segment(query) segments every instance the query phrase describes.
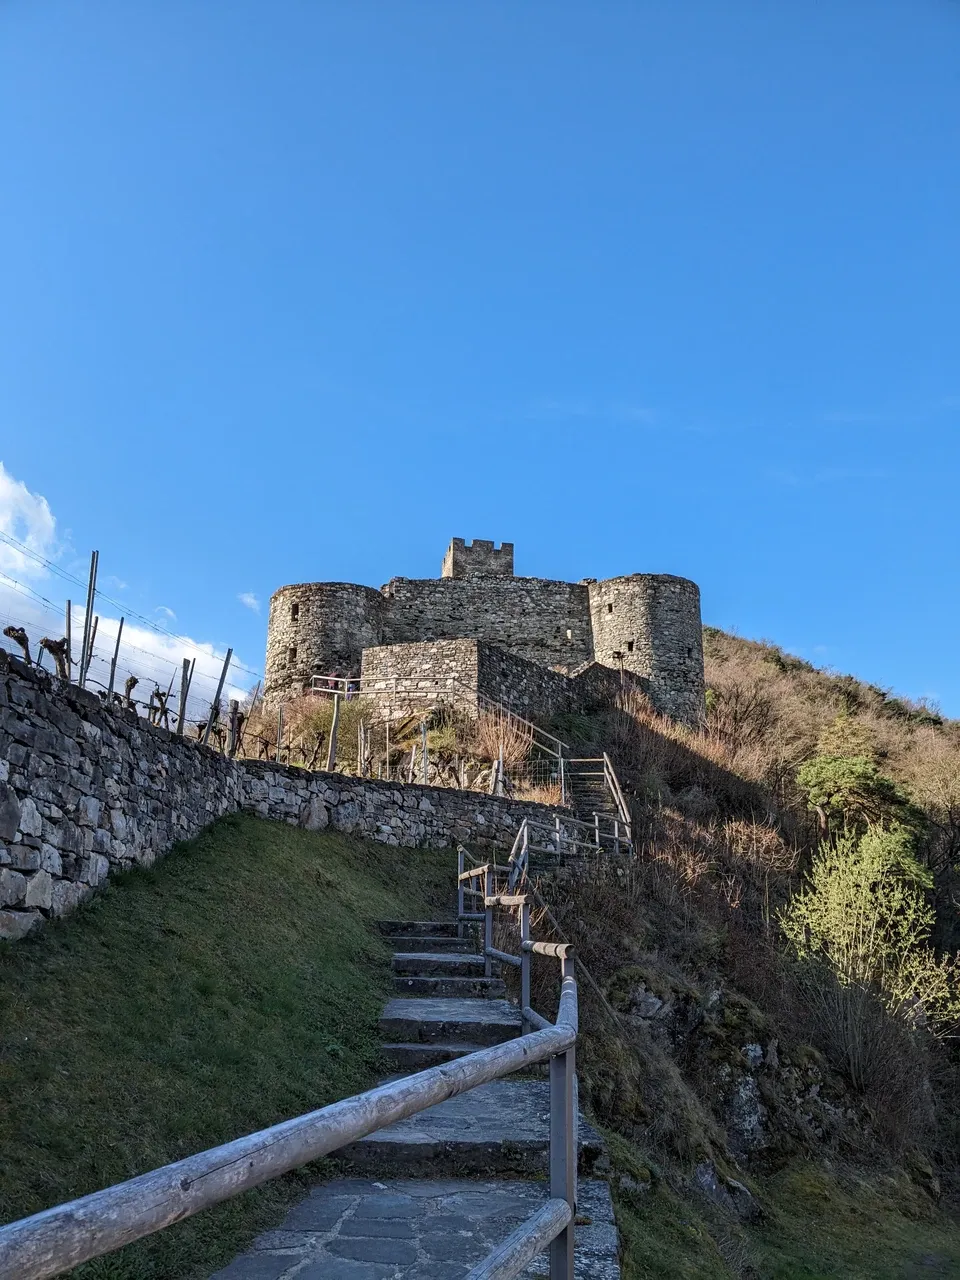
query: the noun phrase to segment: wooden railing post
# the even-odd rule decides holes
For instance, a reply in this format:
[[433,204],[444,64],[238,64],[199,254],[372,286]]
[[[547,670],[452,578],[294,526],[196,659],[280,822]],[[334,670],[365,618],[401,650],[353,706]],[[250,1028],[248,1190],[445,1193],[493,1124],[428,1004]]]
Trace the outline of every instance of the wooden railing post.
[[[489,979],[492,975],[492,961],[489,950],[493,947],[493,907],[485,903],[484,924],[484,976]],[[494,890],[492,869],[488,866],[484,873],[483,879],[484,889],[484,896],[486,900],[492,898]]]
[[[571,1206],[572,1214],[570,1223],[550,1244],[550,1280],[574,1280],[574,1221],[576,1210],[577,1157],[578,1153],[575,1089],[575,1049],[572,1047],[550,1059],[550,1197],[564,1200]],[[562,977],[573,976],[574,962],[572,957],[562,961]]]
[[[523,945],[530,940],[530,911],[529,902],[525,901],[519,909],[520,913],[519,919],[521,946],[520,952],[521,958],[521,1011],[531,1007],[531,954]],[[524,1033],[531,1029],[528,1025],[524,1014],[522,1029]]]

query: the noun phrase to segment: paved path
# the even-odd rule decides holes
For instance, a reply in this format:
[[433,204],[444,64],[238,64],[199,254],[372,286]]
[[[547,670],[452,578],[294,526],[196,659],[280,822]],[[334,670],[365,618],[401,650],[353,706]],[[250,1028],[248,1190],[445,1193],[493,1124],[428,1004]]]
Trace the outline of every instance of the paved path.
[[[368,1168],[373,1176],[333,1180],[316,1188],[288,1214],[278,1230],[268,1232],[211,1280],[459,1280],[546,1199],[549,1140],[549,1086],[543,1079],[510,1077],[479,1087],[371,1135],[337,1154],[359,1173]],[[505,1000],[500,978],[484,980],[482,959],[466,951],[453,922],[384,922],[380,927],[394,945],[395,998],[387,1003],[379,1025],[387,1061],[399,1072],[420,1070],[520,1034],[518,1009]],[[591,1176],[605,1161],[601,1138],[581,1117],[579,1140],[579,1198],[576,1234],[577,1280],[619,1280],[618,1245],[609,1190],[605,1180]],[[524,1275],[538,1278],[548,1274],[548,1255],[544,1253]]]

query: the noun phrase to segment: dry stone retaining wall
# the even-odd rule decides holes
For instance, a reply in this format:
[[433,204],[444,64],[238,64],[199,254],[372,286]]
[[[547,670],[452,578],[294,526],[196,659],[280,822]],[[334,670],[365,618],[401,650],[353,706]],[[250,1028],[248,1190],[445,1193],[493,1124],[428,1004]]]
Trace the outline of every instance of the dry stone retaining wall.
[[239,810],[317,830],[328,827],[392,845],[444,847],[459,839],[481,850],[508,844],[524,816],[554,814],[541,806],[452,790],[371,781],[229,759],[200,744],[147,724],[132,711],[107,709],[95,694],[62,684],[0,649],[0,938],[19,939],[47,917],[64,915],[89,896],[113,873],[133,865],[149,865],[177,841],[193,837],[218,816]]

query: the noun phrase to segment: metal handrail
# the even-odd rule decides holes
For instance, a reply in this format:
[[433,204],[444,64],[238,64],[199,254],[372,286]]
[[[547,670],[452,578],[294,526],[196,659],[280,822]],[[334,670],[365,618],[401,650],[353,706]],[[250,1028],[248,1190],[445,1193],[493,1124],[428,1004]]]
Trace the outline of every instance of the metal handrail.
[[[96,1257],[107,1254],[448,1099],[542,1061],[550,1061],[550,1199],[470,1274],[476,1280],[513,1280],[536,1254],[550,1246],[550,1280],[573,1280],[573,1228],[576,1206],[577,1118],[575,1099],[575,1047],[578,1027],[578,996],[572,955],[556,953],[561,965],[561,990],[557,1022],[531,1029],[525,1016],[521,1036],[403,1078],[168,1165],[0,1228],[0,1280],[46,1280]],[[529,903],[520,906],[522,1008],[530,1013]],[[492,906],[485,906],[485,949],[492,946]],[[458,887],[461,906],[466,850],[458,849]],[[485,897],[491,896],[493,866],[475,869],[483,875]]]

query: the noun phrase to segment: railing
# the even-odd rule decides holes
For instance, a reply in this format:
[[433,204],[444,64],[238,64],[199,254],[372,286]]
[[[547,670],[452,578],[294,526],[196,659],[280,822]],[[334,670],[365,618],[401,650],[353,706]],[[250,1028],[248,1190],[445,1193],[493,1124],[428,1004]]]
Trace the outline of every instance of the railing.
[[595,813],[592,822],[558,815],[552,824],[534,819],[524,819],[517,833],[507,864],[510,876],[509,887],[513,889],[527,878],[530,853],[556,857],[560,862],[566,857],[580,858],[599,855],[605,852],[618,855],[632,852],[632,843],[628,828],[624,830],[619,819]]
[[602,778],[605,788],[609,792],[619,819],[629,839],[632,839],[632,821],[631,812],[625,798],[616,772],[608,754],[605,751],[601,757],[591,758],[574,758],[569,761],[569,765],[588,765],[597,766],[594,773],[581,774],[586,777]]
[[[575,1073],[575,1047],[578,1019],[574,947],[568,943],[535,942],[530,936],[530,911],[533,895],[498,892],[497,877],[504,870],[491,863],[466,868],[467,851],[458,845],[458,917],[461,922],[482,920],[485,976],[491,977],[493,961],[520,968],[521,994],[520,1000],[523,1034],[514,1044],[564,1027],[574,1032],[567,1048],[550,1056],[550,1200],[468,1275],[467,1280],[508,1280],[520,1274],[539,1253],[550,1247],[550,1280],[574,1280],[574,1228],[577,1194],[578,1124]],[[559,1012],[555,1025],[531,1008],[531,965],[533,954],[560,960],[562,983]],[[494,910],[498,908],[516,911],[519,930],[519,955],[494,948]],[[481,898],[483,912],[467,910],[466,897]]]
[[[522,995],[524,1033],[514,1039],[395,1081],[0,1228],[0,1280],[45,1280],[160,1230],[450,1098],[540,1062],[550,1062],[550,1199],[469,1274],[468,1280],[507,1280],[520,1274],[535,1256],[550,1246],[550,1280],[572,1280],[578,1146],[575,1095],[575,1048],[578,1026],[578,1001],[572,946],[530,940],[529,904],[524,895],[497,895],[489,866],[472,870],[465,879],[483,877],[484,913],[459,912],[462,918],[484,918],[484,953],[488,971],[493,957],[518,965],[525,976]],[[529,965],[532,953],[556,957],[561,963],[561,992],[555,1025],[530,1009]],[[496,905],[519,909],[520,954],[517,958],[492,949],[492,911]],[[458,900],[463,908],[464,853],[458,861]]]

